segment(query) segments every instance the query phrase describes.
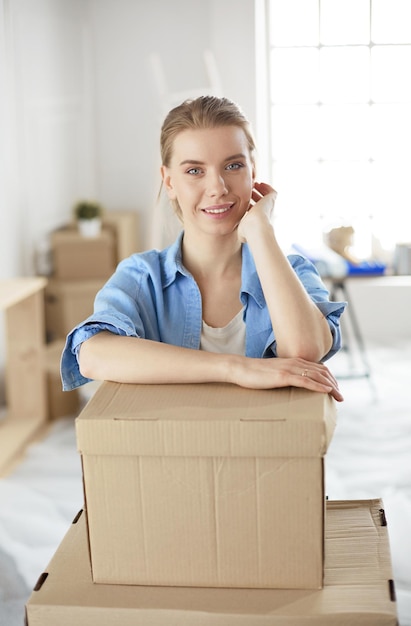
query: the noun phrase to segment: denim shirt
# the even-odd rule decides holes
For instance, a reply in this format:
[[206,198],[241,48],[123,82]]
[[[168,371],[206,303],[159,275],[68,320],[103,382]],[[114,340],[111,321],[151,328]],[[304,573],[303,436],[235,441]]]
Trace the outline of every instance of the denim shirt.
[[[135,254],[120,262],[115,272],[96,296],[93,314],[68,334],[61,362],[61,373],[64,390],[70,390],[90,381],[79,372],[77,356],[80,344],[98,332],[106,330],[120,335],[143,338],[187,348],[199,350],[202,325],[202,303],[200,291],[193,277],[182,264],[182,232],[173,244],[161,251],[155,250]],[[267,306],[251,253],[246,243],[242,245],[242,278],[240,298],[244,308],[243,316],[246,327],[246,356],[258,358],[276,357],[276,341]],[[288,260],[310,296],[328,321],[333,337],[332,347],[323,360],[330,358],[341,346],[339,319],[347,303],[329,301],[327,291],[314,265],[300,255],[289,255]]]

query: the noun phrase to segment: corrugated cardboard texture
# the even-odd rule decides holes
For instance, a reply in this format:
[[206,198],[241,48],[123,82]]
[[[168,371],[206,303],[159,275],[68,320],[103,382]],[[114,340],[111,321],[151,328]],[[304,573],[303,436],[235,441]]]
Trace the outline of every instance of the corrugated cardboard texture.
[[173,385],[145,386],[104,383],[76,422],[78,444],[82,460],[94,582],[103,583],[228,587],[321,588],[323,580],[323,527],[324,521],[323,460],[335,423],[335,408],[330,396],[291,388],[269,391],[252,391],[229,385]]
[[394,599],[387,527],[381,524],[381,500],[348,502],[331,502],[327,504],[325,584],[323,590],[258,590],[147,587],[93,584],[89,565],[86,526],[84,514],[70,529],[43,576],[39,580],[39,589],[33,592],[26,606],[28,626],[147,626],[349,626],[395,626],[397,622],[396,605]]
[[53,261],[53,274],[55,279],[70,280],[84,280],[109,278],[116,266],[115,237],[110,229],[104,229],[98,236],[86,238],[76,231],[69,229],[61,229],[51,234],[51,241]]
[[335,426],[335,404],[330,396],[301,389],[289,388],[270,390],[251,390],[227,384],[159,385],[130,385],[104,382],[76,421],[77,436],[79,451],[84,455],[189,456],[236,456],[321,457],[325,454]]

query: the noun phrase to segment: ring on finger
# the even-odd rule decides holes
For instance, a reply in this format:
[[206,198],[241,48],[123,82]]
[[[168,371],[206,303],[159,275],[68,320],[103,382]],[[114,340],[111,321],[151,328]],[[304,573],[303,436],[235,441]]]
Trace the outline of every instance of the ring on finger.
[[308,369],[304,369],[301,374],[301,376],[306,377],[308,376]]

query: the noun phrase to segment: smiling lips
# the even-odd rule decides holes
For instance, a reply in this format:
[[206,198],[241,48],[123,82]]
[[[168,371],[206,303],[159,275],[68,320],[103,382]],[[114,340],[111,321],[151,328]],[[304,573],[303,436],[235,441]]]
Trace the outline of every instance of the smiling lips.
[[233,203],[226,203],[228,204],[223,204],[211,206],[206,208],[202,209],[202,211],[208,214],[215,215],[217,215],[225,213],[231,209],[233,205]]

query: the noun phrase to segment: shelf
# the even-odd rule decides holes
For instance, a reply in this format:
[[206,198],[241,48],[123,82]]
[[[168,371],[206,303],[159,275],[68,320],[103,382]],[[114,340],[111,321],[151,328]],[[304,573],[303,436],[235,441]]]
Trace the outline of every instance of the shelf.
[[5,311],[6,378],[5,383],[7,404],[6,409],[0,420],[0,475],[4,473],[16,457],[23,452],[24,448],[35,435],[47,422],[47,390],[44,363],[44,299],[43,290],[47,281],[43,277],[0,280],[0,309]]

